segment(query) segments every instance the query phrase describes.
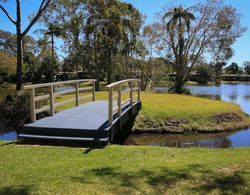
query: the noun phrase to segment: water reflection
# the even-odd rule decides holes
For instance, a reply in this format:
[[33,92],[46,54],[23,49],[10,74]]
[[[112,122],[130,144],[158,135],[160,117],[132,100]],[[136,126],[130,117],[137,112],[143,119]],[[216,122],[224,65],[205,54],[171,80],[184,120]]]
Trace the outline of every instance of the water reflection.
[[[151,135],[146,134],[142,135],[131,135],[125,140],[124,144],[129,145],[152,145],[174,147],[192,147],[196,146],[198,147],[221,148],[239,147],[246,146],[250,146],[250,129],[246,130],[226,133],[208,134],[199,134],[185,135],[181,134]],[[191,90],[192,94],[204,97],[215,100],[219,100],[236,103],[240,105],[244,112],[250,115],[250,84],[246,83],[235,83],[233,84],[223,84],[218,86],[214,85],[191,85],[187,87]],[[167,88],[160,87],[156,87],[153,91],[163,92],[167,91]]]
[[250,115],[250,84],[248,83],[236,83],[232,84],[221,84],[220,86],[210,85],[198,85],[188,86],[188,87],[191,91],[193,94],[205,97],[212,99],[221,100],[229,102],[231,102],[239,104],[243,110],[245,112]]
[[124,143],[126,145],[152,145],[156,146],[179,147],[198,147],[221,148],[228,148],[235,147],[250,146],[250,131],[248,130],[243,130],[243,131],[223,133],[209,134],[189,134],[185,135],[181,134],[164,134],[166,135],[158,134],[152,134],[132,135],[127,138]]

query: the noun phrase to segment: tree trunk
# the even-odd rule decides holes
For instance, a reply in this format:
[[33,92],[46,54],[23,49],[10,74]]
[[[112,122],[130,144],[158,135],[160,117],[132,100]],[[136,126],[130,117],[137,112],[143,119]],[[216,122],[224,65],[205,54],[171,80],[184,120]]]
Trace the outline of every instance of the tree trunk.
[[53,66],[55,62],[54,53],[54,35],[52,31],[51,37],[52,41],[51,39],[52,43],[52,60]]
[[21,31],[21,10],[20,1],[17,1],[17,16],[16,27],[17,35],[16,36],[17,40],[17,70],[16,75],[17,73],[16,84],[16,89],[17,91],[21,89],[22,83],[22,76],[23,58],[23,52],[22,39],[23,39]]

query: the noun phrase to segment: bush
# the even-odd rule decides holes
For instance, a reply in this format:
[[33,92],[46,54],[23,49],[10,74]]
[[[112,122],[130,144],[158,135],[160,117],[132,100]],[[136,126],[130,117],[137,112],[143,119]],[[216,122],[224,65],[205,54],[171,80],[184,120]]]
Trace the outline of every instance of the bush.
[[18,94],[9,94],[11,95],[7,95],[6,100],[0,104],[0,124],[2,124],[5,130],[12,130],[17,131],[21,128],[22,128],[26,121],[27,123],[30,117],[29,100],[29,98],[27,94],[16,95]]

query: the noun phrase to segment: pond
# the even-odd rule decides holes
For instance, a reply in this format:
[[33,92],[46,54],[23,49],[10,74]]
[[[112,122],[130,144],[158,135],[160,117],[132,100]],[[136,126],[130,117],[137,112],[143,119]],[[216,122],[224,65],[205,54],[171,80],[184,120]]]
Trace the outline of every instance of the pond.
[[[246,129],[246,130],[231,132],[211,134],[163,134],[165,135],[159,134],[160,135],[154,134],[130,135],[120,144],[129,145],[153,145],[157,146],[178,147],[195,147],[224,148],[237,147],[246,146],[250,146],[250,129]],[[232,102],[239,104],[246,113],[250,115],[250,83],[237,83],[235,84],[221,84],[220,86],[212,85],[193,85],[187,86],[193,94],[212,99],[221,100],[225,101]],[[7,133],[0,129],[0,140],[16,140],[16,133],[12,132]],[[166,91],[166,88],[155,88],[156,91]]]
[[[181,134],[176,134],[154,135],[156,134],[151,135],[147,134],[139,135],[132,135],[128,136],[122,144],[129,145],[151,145],[173,147],[197,147],[222,148],[239,147],[246,146],[250,146],[250,129],[245,130],[232,132],[211,134],[189,134],[185,135]],[[218,86],[214,85],[193,85],[187,86],[191,91],[195,95],[201,96],[206,98],[220,100],[229,102],[233,102],[239,104],[244,112],[250,115],[250,83],[237,83],[231,84],[222,84]],[[167,88],[157,87],[153,90],[158,91],[167,91]]]

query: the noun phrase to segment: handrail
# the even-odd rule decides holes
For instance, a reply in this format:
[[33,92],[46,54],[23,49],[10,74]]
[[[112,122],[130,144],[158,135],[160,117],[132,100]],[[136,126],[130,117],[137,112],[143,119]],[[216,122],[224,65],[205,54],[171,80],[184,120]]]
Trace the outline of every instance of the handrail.
[[123,80],[113,83],[112,83],[106,86],[107,88],[111,88],[112,87],[117,86],[123,83],[133,82],[136,81],[141,82],[141,80],[139,79],[125,79],[127,80]]
[[[91,98],[92,96],[92,101],[95,101],[95,84],[96,80],[94,79],[81,79],[79,80],[74,80],[64,81],[49,83],[38,84],[23,86],[22,89],[31,91],[30,92],[30,102],[31,118],[31,122],[35,122],[36,120],[36,114],[43,112],[47,110],[50,110],[50,115],[54,115],[54,111],[56,107],[63,105],[67,103],[75,101],[77,106],[79,105],[79,101],[82,99]],[[57,103],[53,103],[56,96],[64,94],[68,94],[66,93],[75,93],[75,98],[73,98],[69,100],[65,100],[61,102]],[[75,88],[74,89],[64,90],[59,92],[55,92],[54,89],[55,86],[61,85],[63,84],[75,84]],[[34,91],[38,88],[49,88],[49,93],[44,95],[40,95],[36,96]],[[49,99],[49,106],[45,106],[41,108],[36,108],[36,102],[45,99]],[[91,82],[92,86],[93,87],[87,87],[79,88],[79,83],[83,83],[84,82]],[[89,96],[80,96],[80,91],[92,91],[92,94]]]
[[[123,109],[127,106],[132,107],[135,102],[136,103],[140,101],[141,81],[140,79],[125,79],[127,80],[123,80],[107,85],[106,87],[108,88],[109,92],[109,99],[108,108],[109,106],[108,113],[108,118],[109,126],[111,126],[113,125],[114,115],[118,113],[118,117],[121,116]],[[122,102],[122,95],[127,92],[129,92],[129,94],[130,94],[128,99]],[[125,90],[122,90],[122,86],[126,84],[130,85],[129,86],[129,88]],[[136,99],[134,103],[134,99],[133,91],[137,91],[137,101]],[[114,107],[113,99],[116,98],[117,98],[117,106]],[[134,87],[134,84],[137,84],[137,87]]]
[[77,83],[84,82],[96,82],[96,79],[81,79],[79,80],[73,80],[63,81],[55,82],[47,83],[37,84],[22,86],[22,89],[26,90],[27,89],[39,88],[52,86],[64,84],[76,83],[79,82]]

